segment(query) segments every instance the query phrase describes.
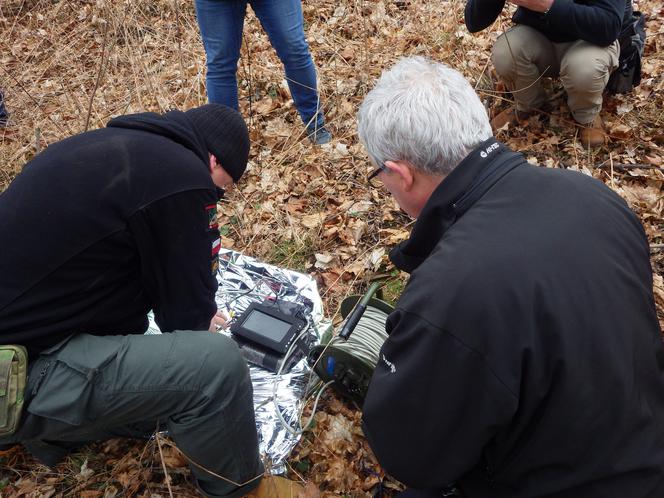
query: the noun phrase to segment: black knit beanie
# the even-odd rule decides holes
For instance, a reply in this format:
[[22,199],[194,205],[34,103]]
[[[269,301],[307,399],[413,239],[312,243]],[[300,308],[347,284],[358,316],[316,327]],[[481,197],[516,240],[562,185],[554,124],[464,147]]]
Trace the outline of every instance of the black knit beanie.
[[195,129],[204,140],[209,152],[215,156],[225,171],[232,177],[234,182],[238,182],[246,168],[249,152],[249,138],[247,126],[239,112],[222,104],[211,103],[189,110],[184,113],[194,125]]

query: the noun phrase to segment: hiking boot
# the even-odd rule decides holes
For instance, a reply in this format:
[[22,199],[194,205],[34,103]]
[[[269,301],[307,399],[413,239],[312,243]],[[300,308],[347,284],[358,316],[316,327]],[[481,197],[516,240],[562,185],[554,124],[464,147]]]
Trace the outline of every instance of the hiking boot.
[[243,498],[316,498],[320,496],[319,491],[310,483],[305,486],[300,483],[278,476],[267,476],[262,479],[258,487]]
[[530,117],[534,115],[536,111],[525,111],[517,110],[515,106],[511,106],[496,115],[491,121],[491,127],[494,132],[503,128],[507,123],[511,126],[518,124],[520,125],[524,125]]
[[22,442],[23,447],[40,463],[52,469],[54,468],[71,453],[75,452],[85,445],[85,442],[50,441],[42,440],[29,440]]
[[607,140],[607,136],[605,132],[603,122],[599,114],[598,114],[591,123],[584,125],[580,125],[579,139],[583,146],[587,148],[590,147],[597,147],[605,144]]
[[321,145],[326,144],[330,142],[332,137],[328,130],[323,126],[312,125],[307,128],[307,136],[310,141],[315,145]]

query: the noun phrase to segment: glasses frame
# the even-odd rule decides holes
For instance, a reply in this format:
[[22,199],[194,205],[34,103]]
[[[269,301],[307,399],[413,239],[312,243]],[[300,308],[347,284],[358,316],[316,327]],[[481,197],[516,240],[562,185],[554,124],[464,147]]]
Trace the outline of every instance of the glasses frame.
[[380,166],[375,169],[372,173],[367,176],[367,181],[370,186],[375,187],[377,186],[371,181],[375,178],[382,172],[388,170],[384,162]]

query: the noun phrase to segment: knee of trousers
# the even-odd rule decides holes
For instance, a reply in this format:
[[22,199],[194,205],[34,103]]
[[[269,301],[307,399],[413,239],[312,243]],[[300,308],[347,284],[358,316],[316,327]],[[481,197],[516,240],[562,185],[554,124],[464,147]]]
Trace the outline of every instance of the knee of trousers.
[[218,74],[230,74],[235,75],[237,71],[237,66],[240,54],[216,52],[218,53],[210,53],[208,52],[206,56],[206,64],[208,69],[208,73],[212,72]]
[[517,69],[515,59],[522,59],[527,58],[522,46],[513,40],[508,44],[505,32],[498,37],[492,49],[491,59],[497,74],[503,79],[511,80],[515,77]]
[[252,391],[249,369],[236,344],[233,340],[221,334],[213,333],[207,333],[202,336],[199,346],[205,358],[199,374],[203,390],[213,398],[223,397],[230,398],[245,396]]
[[584,57],[577,57],[571,56],[566,58],[561,64],[560,77],[564,87],[568,90],[584,91],[589,92],[603,91],[605,85],[609,77],[609,69],[604,61],[597,59],[588,59]]
[[302,41],[302,43],[298,43],[288,46],[288,48],[280,48],[276,50],[278,56],[286,68],[292,68],[299,69],[308,67],[309,65],[313,65],[313,61],[307,45],[305,41]]

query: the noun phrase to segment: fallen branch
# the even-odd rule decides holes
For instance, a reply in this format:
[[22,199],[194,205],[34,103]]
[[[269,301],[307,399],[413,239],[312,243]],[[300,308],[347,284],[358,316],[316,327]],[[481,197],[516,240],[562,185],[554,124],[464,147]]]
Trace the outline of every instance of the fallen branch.
[[606,163],[603,163],[593,166],[593,168],[600,169],[608,169],[621,170],[646,169],[664,170],[661,166],[650,164],[620,164],[612,163],[614,164]]
[[[613,169],[617,171],[627,171],[635,169],[656,169],[664,172],[664,168],[661,167],[654,164],[632,164],[600,163],[590,167],[590,168],[595,169]],[[569,165],[561,162],[556,165],[560,168],[566,169],[572,167]]]

